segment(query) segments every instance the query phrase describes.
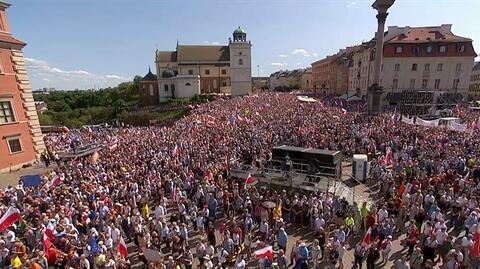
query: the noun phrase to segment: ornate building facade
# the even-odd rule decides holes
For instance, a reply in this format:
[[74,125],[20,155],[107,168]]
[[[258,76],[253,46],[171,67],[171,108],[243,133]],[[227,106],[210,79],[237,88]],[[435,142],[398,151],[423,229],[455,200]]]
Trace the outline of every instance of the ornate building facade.
[[13,37],[10,31],[6,15],[6,10],[10,5],[4,2],[0,1],[0,172],[18,169],[23,165],[32,163],[39,158],[45,148],[34,101],[26,70],[22,49],[27,44]]
[[251,62],[251,42],[247,40],[247,34],[242,28],[238,27],[234,32],[227,45],[223,46],[203,45],[181,45],[177,44],[175,51],[156,51],[156,62],[158,89],[158,102],[166,100],[170,98],[181,98],[190,97],[200,94],[230,94],[233,96],[239,96],[251,94],[252,89]]

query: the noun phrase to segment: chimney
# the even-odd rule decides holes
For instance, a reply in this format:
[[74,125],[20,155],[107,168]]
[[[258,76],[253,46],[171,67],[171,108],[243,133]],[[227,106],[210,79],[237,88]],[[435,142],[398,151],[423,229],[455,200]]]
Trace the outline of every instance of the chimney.
[[439,32],[443,34],[447,33],[451,33],[451,30],[452,24],[442,24],[440,27],[440,28]]

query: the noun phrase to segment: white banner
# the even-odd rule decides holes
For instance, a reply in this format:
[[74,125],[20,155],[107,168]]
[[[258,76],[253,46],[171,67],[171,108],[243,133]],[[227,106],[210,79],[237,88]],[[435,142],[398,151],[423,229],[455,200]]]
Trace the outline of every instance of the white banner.
[[466,132],[468,129],[468,125],[466,124],[460,124],[453,121],[449,121],[447,126],[447,130],[448,129],[452,131],[462,132]]
[[435,120],[431,120],[431,121],[424,120],[418,117],[417,116],[416,123],[416,124],[421,126],[428,127],[437,127],[439,123],[439,119]]
[[414,118],[409,119],[408,117],[402,115],[401,117],[401,121],[407,124],[413,125],[414,123]]

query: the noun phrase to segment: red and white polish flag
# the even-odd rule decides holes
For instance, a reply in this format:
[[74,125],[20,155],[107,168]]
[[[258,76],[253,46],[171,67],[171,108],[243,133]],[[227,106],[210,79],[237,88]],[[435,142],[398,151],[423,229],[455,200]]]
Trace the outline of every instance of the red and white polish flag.
[[111,141],[109,145],[110,152],[111,151],[115,151],[118,147],[118,140],[115,136]]
[[128,254],[128,252],[126,244],[123,238],[124,237],[120,237],[118,248],[119,253],[125,258],[127,258]]
[[9,207],[7,211],[5,213],[0,219],[0,232],[4,231],[14,223],[19,220],[21,219],[20,211],[17,208],[13,207]]
[[254,253],[258,259],[267,258],[272,261],[273,259],[273,250],[272,246],[267,246],[265,247],[254,252]]
[[44,240],[48,239],[53,241],[55,237],[55,232],[56,232],[54,224],[53,225],[52,221],[49,221],[46,227],[46,229],[44,233]]
[[54,189],[57,186],[62,183],[64,179],[64,174],[60,175],[56,174],[58,175],[54,175],[50,181],[48,181],[46,185],[48,190]]
[[245,181],[246,184],[252,184],[254,181],[253,176],[252,178],[251,174],[248,174],[248,176]]
[[371,232],[371,228],[369,228],[366,233],[362,241],[362,242],[364,245],[369,246],[372,242]]

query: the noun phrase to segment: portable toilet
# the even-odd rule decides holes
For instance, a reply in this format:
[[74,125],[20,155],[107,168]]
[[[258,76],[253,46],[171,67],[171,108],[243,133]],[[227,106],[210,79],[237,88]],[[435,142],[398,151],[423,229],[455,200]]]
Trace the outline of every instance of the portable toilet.
[[364,154],[355,154],[353,155],[352,166],[352,175],[357,181],[361,181],[361,182],[365,181],[368,177],[369,169],[368,157]]

